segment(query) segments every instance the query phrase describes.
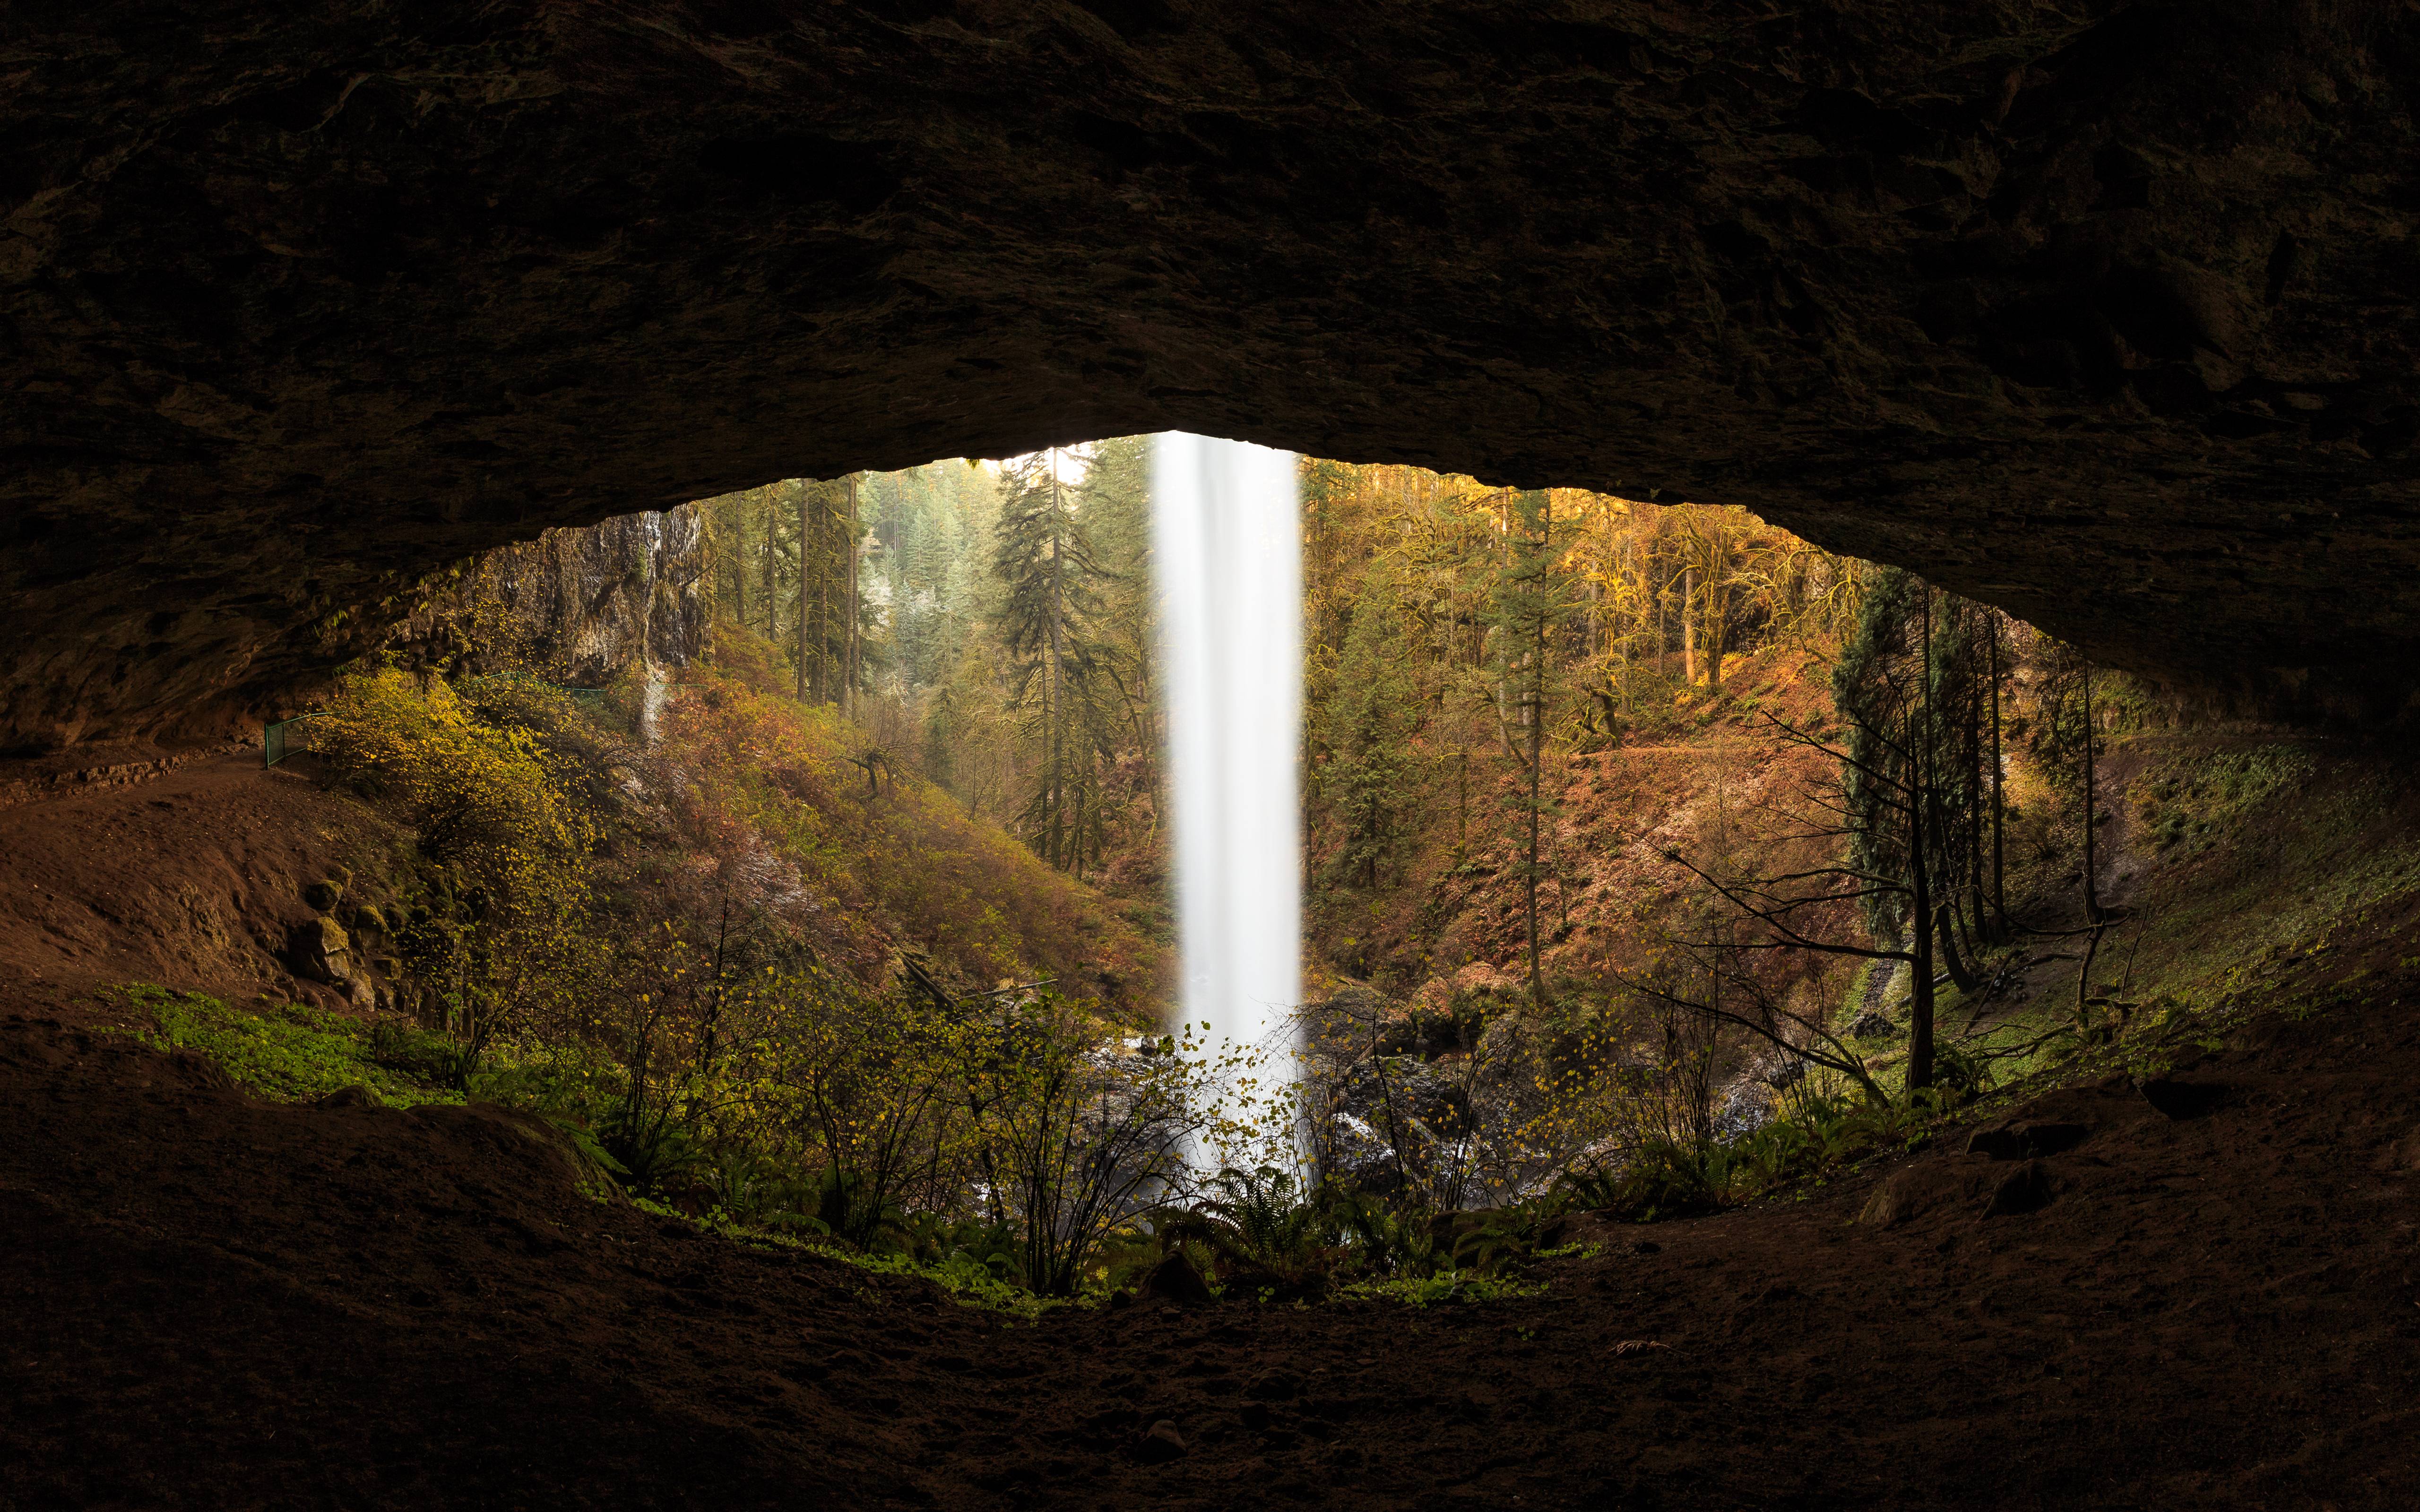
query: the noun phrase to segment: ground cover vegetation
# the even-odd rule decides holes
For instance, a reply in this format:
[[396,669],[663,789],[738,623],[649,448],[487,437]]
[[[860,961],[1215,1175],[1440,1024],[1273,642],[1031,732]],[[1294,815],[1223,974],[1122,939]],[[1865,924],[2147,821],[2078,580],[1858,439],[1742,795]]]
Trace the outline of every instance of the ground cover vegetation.
[[2137,989],[2186,968],[2132,905],[2102,812],[2114,779],[2157,857],[2202,856],[2310,769],[2289,748],[2142,756],[2161,735],[2155,703],[2024,627],[1902,574],[1829,556],[1737,510],[1492,487],[1411,470],[1304,462],[1306,869],[1312,980],[1294,1076],[1274,1079],[1168,1023],[1145,449],[1123,441],[1012,462],[781,485],[707,503],[722,621],[711,654],[664,696],[631,684],[577,697],[493,644],[449,677],[387,666],[358,671],[304,738],[331,776],[396,817],[408,836],[363,927],[395,987],[379,1023],[146,997],[160,1041],[212,1053],[264,1095],[501,1101],[551,1117],[631,1196],[768,1242],[823,1245],[1000,1304],[1147,1292],[1289,1299],[1373,1293],[1429,1303],[1513,1292],[1589,1212],[1644,1220],[1786,1192],[1923,1138],[1963,1107],[2178,1015]]

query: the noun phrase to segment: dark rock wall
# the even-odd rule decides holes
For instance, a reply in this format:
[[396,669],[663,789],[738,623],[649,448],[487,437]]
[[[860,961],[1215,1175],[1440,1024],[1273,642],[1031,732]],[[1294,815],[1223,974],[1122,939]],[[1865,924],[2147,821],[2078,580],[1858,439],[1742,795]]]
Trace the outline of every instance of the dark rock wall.
[[501,547],[468,565],[456,583],[435,593],[391,635],[391,647],[433,663],[477,666],[483,654],[501,649],[528,659],[572,687],[598,687],[630,671],[643,675],[683,667],[705,652],[711,625],[711,562],[702,511],[693,505],[621,517],[588,527],[548,530],[535,541]]
[[203,731],[380,638],[426,570],[516,538],[763,482],[1171,426],[1542,484],[1739,501],[1838,549],[1903,563],[2178,686],[2274,688],[2392,705],[2420,648],[2420,379],[2419,9],[2409,0],[1511,4],[1483,0],[700,1],[345,0],[297,11],[225,1],[93,0],[7,12],[0,111],[0,579],[12,631],[0,652],[0,746]]

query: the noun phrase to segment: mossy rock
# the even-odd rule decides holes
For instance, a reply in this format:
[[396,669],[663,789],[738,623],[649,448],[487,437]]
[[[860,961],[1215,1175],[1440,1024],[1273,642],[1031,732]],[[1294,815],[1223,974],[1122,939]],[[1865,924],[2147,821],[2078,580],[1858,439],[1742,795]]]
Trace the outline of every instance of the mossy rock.
[[303,976],[322,982],[342,983],[352,977],[351,942],[346,931],[333,918],[321,916],[298,928],[290,939],[290,952],[297,970]]

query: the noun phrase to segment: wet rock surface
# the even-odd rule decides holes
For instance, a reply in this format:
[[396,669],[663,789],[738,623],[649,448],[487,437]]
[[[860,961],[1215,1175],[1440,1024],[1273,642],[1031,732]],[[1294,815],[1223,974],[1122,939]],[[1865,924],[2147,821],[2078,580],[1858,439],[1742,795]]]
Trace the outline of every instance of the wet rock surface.
[[766,481],[1171,426],[1483,476],[1744,503],[1831,548],[1910,564],[2130,667],[2285,706],[2394,709],[2420,639],[2407,588],[2420,563],[2418,204],[2408,193],[2420,15],[2408,6],[1877,4],[1756,13],[1708,0],[1538,9],[1467,1],[1324,11],[1264,4],[784,6],[334,5],[271,24],[256,6],[97,2],[10,19],[11,88],[0,96],[0,323],[10,345],[0,419],[0,584],[15,617],[0,663],[0,748],[211,732],[383,637],[435,568],[518,538]]
[[409,657],[450,667],[477,668],[504,662],[543,667],[573,687],[601,687],[625,672],[646,674],[685,666],[706,651],[712,610],[708,580],[711,563],[702,513],[690,504],[670,510],[640,512],[586,527],[547,530],[536,541],[508,545],[485,554],[396,629],[389,644]]

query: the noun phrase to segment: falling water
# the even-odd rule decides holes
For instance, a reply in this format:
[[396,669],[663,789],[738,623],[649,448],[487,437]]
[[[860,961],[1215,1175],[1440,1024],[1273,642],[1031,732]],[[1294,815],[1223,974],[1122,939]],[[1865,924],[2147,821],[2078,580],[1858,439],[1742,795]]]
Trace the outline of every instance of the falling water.
[[1169,432],[1156,437],[1154,455],[1155,555],[1163,608],[1170,766],[1185,1018],[1206,1030],[1212,1049],[1226,1044],[1260,1053],[1272,1067],[1291,1057],[1291,1013],[1298,998],[1299,910],[1296,765],[1300,712],[1300,569],[1295,460],[1290,454],[1229,440]]

